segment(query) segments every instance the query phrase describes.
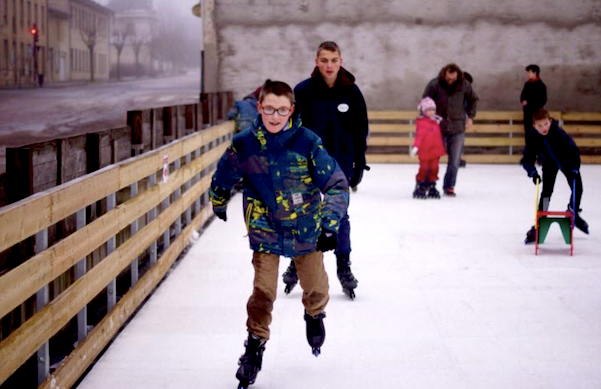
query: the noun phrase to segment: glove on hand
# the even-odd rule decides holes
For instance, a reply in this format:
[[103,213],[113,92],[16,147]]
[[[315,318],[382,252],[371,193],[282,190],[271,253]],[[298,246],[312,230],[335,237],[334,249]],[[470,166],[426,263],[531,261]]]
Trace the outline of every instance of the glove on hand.
[[411,157],[415,157],[418,153],[419,149],[418,147],[412,147],[410,150],[410,155]]
[[337,234],[326,230],[322,230],[321,234],[318,239],[316,251],[320,251],[324,252],[336,249],[337,241]]
[[225,210],[215,210],[215,208],[213,208],[213,211],[214,213],[217,217],[225,222],[227,221],[227,217],[226,212]]
[[542,181],[541,178],[537,172],[534,172],[532,176],[533,183],[536,185]]
[[370,166],[360,164],[356,164],[354,168],[353,175],[350,180],[349,184],[351,188],[354,188],[358,186],[362,180],[364,172],[364,170],[370,170]]

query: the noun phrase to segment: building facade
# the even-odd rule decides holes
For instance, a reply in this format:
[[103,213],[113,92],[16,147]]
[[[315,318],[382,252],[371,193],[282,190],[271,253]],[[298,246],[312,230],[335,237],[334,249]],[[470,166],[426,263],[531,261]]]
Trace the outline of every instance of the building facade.
[[0,0],[0,87],[36,87],[44,84],[77,80],[100,80],[109,78],[110,50],[110,28],[113,11],[90,0]]
[[45,74],[48,61],[47,41],[48,37],[48,25],[47,20],[48,0],[0,0],[0,87],[13,85],[18,86],[28,86],[37,85],[41,76]]

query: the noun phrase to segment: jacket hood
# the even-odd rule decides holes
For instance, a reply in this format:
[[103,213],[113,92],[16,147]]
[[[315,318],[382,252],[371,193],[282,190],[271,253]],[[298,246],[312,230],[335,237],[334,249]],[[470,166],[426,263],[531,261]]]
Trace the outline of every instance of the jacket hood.
[[[343,67],[341,67],[339,71],[337,76],[336,85],[353,85],[355,82],[355,76]],[[313,71],[311,75],[312,78],[319,79],[323,81],[323,78],[320,72],[318,67],[316,66]]]

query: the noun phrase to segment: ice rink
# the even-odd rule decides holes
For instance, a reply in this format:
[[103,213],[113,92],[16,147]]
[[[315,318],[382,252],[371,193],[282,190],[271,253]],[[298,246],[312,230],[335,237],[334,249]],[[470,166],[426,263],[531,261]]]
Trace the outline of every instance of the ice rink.
[[[417,165],[372,165],[358,191],[351,195],[350,210],[353,250],[351,257],[354,272],[359,281],[354,302],[344,296],[336,276],[334,254],[326,253],[325,260],[330,279],[330,300],[325,321],[327,335],[321,356],[315,359],[306,340],[300,286],[287,296],[280,280],[271,335],[265,351],[262,371],[252,388],[261,389],[509,389],[601,389],[601,223],[601,166],[585,165],[581,169],[584,185],[582,217],[589,223],[591,234],[574,231],[574,256],[570,256],[557,225],[553,225],[537,257],[533,246],[522,243],[534,220],[535,187],[520,165],[469,165],[458,174],[457,197],[438,200],[412,200]],[[124,388],[237,389],[236,370],[246,336],[246,302],[252,290],[252,264],[243,219],[240,194],[234,197],[228,209],[228,223],[214,220],[77,387],[83,389]],[[560,172],[550,210],[564,211],[569,199],[569,187]],[[290,261],[282,257],[279,271],[283,272]],[[446,167],[441,165],[441,179]]]

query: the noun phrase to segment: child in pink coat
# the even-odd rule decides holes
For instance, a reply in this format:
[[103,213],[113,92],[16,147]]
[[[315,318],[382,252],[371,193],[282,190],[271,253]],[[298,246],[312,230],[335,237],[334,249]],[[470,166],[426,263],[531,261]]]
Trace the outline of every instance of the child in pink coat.
[[440,157],[446,154],[439,124],[442,119],[436,115],[436,103],[429,97],[425,97],[419,102],[418,109],[420,113],[416,120],[416,136],[413,146],[410,151],[411,156],[418,156],[420,165],[416,179],[416,186],[412,197],[420,199],[433,198],[440,199],[440,194],[436,188],[436,182],[438,179],[439,163]]

